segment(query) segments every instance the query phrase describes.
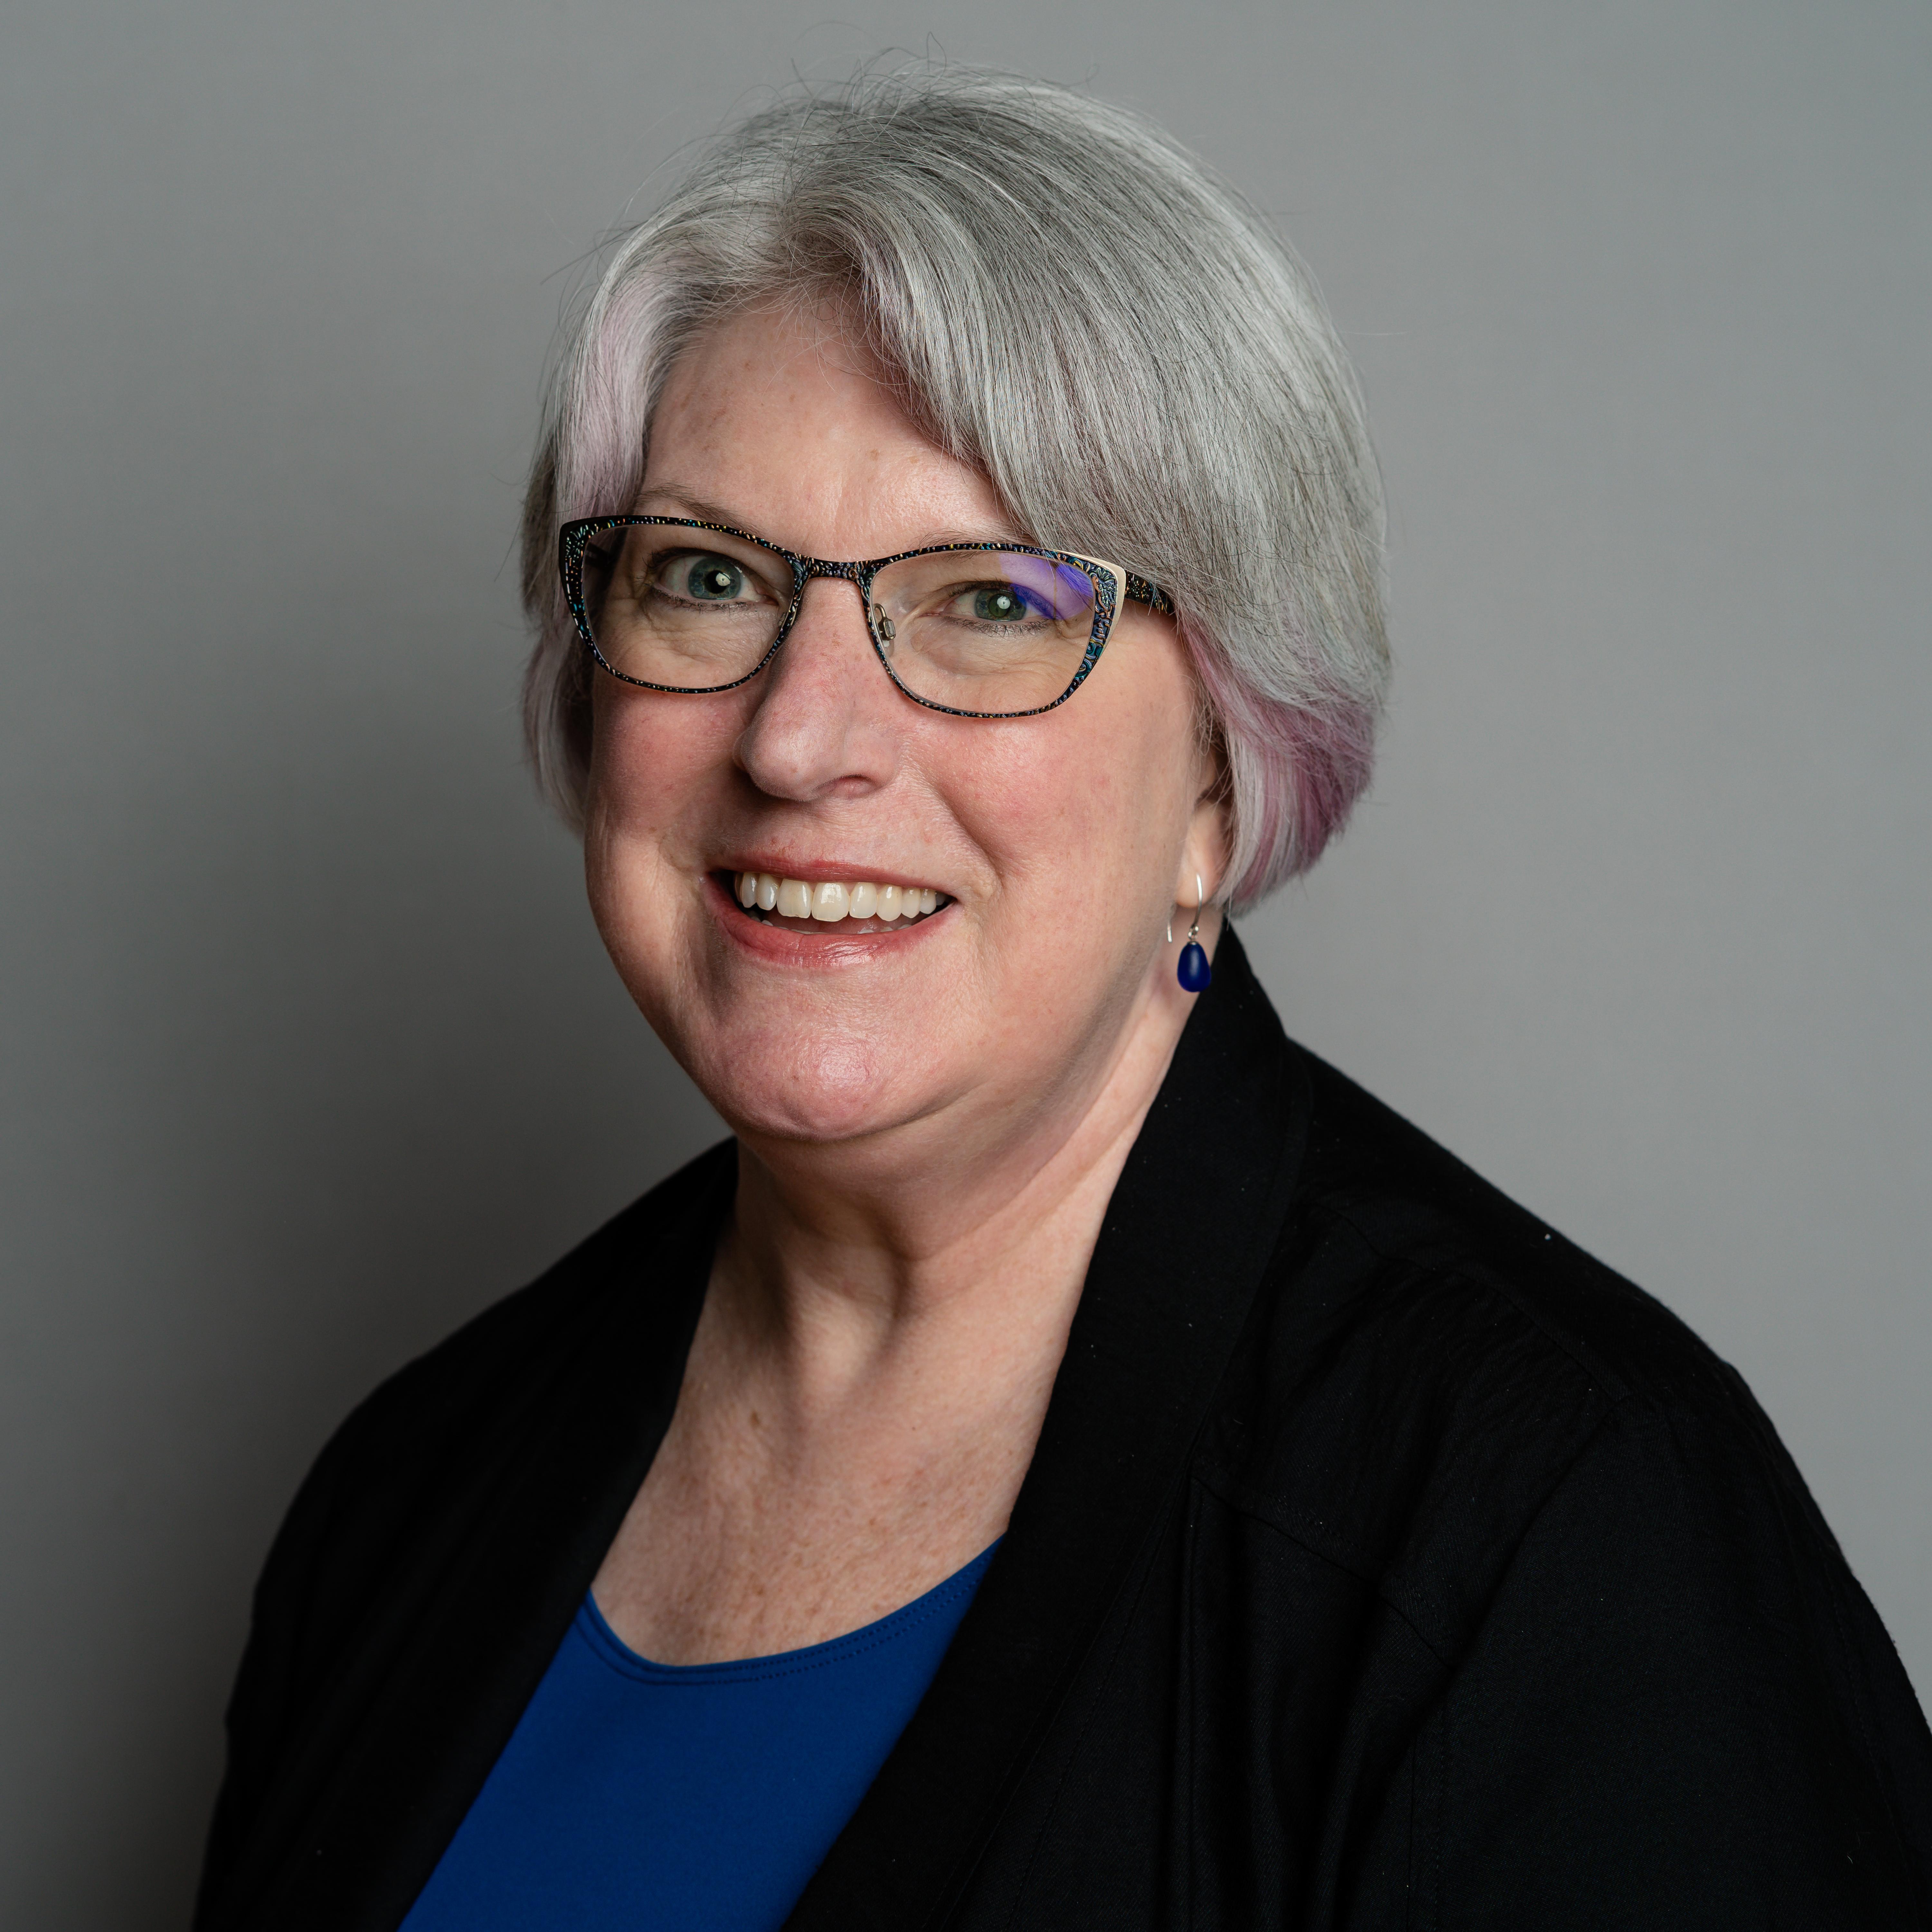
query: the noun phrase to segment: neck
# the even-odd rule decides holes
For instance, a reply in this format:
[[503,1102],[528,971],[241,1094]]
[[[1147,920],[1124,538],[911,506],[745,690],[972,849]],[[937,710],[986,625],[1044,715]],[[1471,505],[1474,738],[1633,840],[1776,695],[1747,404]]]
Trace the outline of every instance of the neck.
[[713,1276],[714,1310],[748,1351],[764,1356],[808,1407],[832,1405],[897,1360],[976,1346],[1058,1359],[1108,1203],[1178,1041],[1192,1001],[1174,984],[1171,959],[1138,991],[1126,1022],[1046,1100],[1031,1096],[962,1119],[954,1108],[854,1142],[828,1145],[742,1136],[736,1210]]

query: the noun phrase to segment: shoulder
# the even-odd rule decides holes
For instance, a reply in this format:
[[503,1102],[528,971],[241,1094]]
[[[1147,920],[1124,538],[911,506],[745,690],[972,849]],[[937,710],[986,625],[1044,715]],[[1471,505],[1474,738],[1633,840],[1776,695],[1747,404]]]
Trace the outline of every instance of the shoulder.
[[506,1474],[570,1410],[575,1390],[598,1374],[614,1326],[674,1346],[683,1326],[674,1306],[701,1298],[704,1264],[735,1176],[735,1147],[729,1142],[706,1153],[620,1213],[526,1287],[496,1304],[380,1384],[340,1425],[310,1468],[284,1520],[256,1586],[251,1640],[236,1694],[241,1701],[326,1676],[332,1655],[355,1644],[374,1600],[472,1529]]
[[1914,1923],[1932,1885],[1932,1742],[1896,1652],[1772,1425],[1739,1376],[1656,1300],[1566,1240],[1338,1074],[1310,1062],[1309,1136],[1294,1205],[1256,1306],[1204,1472],[1223,1502],[1354,1580],[1431,1691],[1431,1762],[1444,1838],[1436,1879],[1478,1918],[1566,1924],[1576,1897],[1627,1902],[1632,1923],[1653,1909],[1660,1877],[1701,1922],[1730,1923],[1747,1904],[1774,1892],[1806,1923]]
[[[1457,1650],[1530,1524],[1560,1487],[1620,1459],[1634,1460],[1672,1490],[1672,1521],[1687,1535],[1718,1516],[1797,1543],[1804,1560],[1838,1564],[1836,1546],[1768,1421],[1736,1372],[1653,1298],[1574,1245],[1360,1088],[1310,1057],[1308,1140],[1292,1206],[1249,1324],[1210,1448],[1218,1480],[1336,1562],[1411,1596],[1431,1642]],[[1607,1546],[1630,1527],[1606,1513],[1598,1524]]]
[[392,1481],[397,1460],[485,1449],[491,1441],[516,1433],[521,1418],[593,1346],[614,1302],[674,1291],[684,1286],[686,1234],[694,1232],[702,1246],[727,1204],[735,1171],[735,1144],[728,1141],[710,1149],[614,1216],[524,1288],[493,1304],[439,1343],[388,1377],[344,1420],[317,1465],[380,1460]]
[[[1574,1897],[1587,1852],[1602,1897],[1630,1884],[1628,1846],[1684,1839],[1687,1886],[1746,1882],[1705,1843],[1711,1822],[1746,1819],[1765,1832],[1765,1864],[1789,1866],[1792,1897],[1838,1895],[1842,1850],[1876,1898],[1921,1895],[1932,1882],[1932,1742],[1894,1650],[1772,1425],[1737,1373],[1652,1297],[1582,1252],[1333,1070],[1309,1061],[1308,1138],[1294,1202],[1196,1466],[1204,1487],[1251,1524],[1274,1532],[1372,1600],[1433,1685],[1466,1844],[1486,1846],[1508,1871],[1546,1877],[1550,1900]],[[1480,1856],[1456,1882],[1474,1897],[1494,1878]],[[1560,1911],[1510,1908],[1510,1922],[1558,1922]],[[1270,1628],[1294,1615],[1286,1600],[1270,1603]],[[1856,1922],[1900,1923],[1888,1906]]]
[[524,1515],[553,1528],[581,1515],[613,1454],[612,1429],[595,1426],[598,1414],[640,1402],[674,1388],[735,1175],[735,1149],[728,1142],[700,1157],[614,1218],[525,1288],[498,1303],[384,1382],[339,1426],[308,1474],[284,1520],[256,1588],[249,1637],[228,1708],[229,1762],[203,1866],[203,1906],[230,1881],[269,1804],[298,1804],[399,1678],[412,1631],[448,1622],[448,1597],[523,1488]]

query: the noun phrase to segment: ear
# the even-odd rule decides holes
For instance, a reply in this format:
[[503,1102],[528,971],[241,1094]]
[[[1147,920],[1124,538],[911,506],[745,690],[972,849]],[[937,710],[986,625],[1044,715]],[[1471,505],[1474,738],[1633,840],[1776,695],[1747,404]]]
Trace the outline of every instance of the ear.
[[1203,747],[1197,770],[1197,796],[1187,830],[1176,876],[1174,904],[1191,909],[1222,890],[1232,847],[1230,790],[1225,754],[1217,735]]

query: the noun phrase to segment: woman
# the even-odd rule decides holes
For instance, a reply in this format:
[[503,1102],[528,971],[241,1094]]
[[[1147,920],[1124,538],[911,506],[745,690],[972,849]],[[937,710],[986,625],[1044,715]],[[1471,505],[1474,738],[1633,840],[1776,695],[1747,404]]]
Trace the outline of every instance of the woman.
[[1373,460],[1346,363],[1306,279],[1263,221],[1152,129],[1054,88],[957,75],[886,80],[774,109],[737,130],[615,254],[566,356],[528,501],[526,594],[539,631],[527,711],[540,772],[583,830],[591,904],[626,986],[735,1134],[370,1398],[328,1447],[291,1512],[261,1582],[200,1909],[203,1928],[682,1927],[1923,1924],[1932,1908],[1932,1742],[1885,1634],[1771,1430],[1736,1376],[1665,1313],[1286,1039],[1222,919],[1314,860],[1364,785],[1385,670]]

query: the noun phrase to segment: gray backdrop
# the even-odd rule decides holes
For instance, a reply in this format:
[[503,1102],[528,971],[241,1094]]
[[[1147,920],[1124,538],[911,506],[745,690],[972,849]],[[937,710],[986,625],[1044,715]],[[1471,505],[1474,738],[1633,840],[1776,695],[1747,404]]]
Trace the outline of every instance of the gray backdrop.
[[1278,214],[1321,278],[1364,369],[1391,494],[1399,693],[1376,792],[1336,852],[1246,928],[1289,1028],[1682,1312],[1748,1375],[1778,1423],[1924,1690],[1932,1683],[1932,1298],[1928,1292],[1928,788],[1932,14],[1918,1],[1152,5],[843,0],[836,26],[811,6],[175,0],[166,8],[14,0],[0,36],[1,1091],[5,1133],[0,1594],[0,1922],[38,1929],[182,1924],[253,1573],[295,1483],[336,1418],[380,1376],[532,1272],[716,1132],[614,983],[584,910],[572,845],[539,812],[520,766],[512,701],[522,645],[508,555],[543,362],[572,265],[668,154],[801,71],[827,77],[893,43],[1071,79],[1153,110]]

